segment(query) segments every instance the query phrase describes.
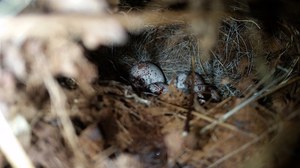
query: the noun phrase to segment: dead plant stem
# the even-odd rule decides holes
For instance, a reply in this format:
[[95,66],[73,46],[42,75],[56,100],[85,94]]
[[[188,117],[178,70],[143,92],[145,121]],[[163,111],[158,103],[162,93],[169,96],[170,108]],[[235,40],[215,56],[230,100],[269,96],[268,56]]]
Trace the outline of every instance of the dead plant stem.
[[80,150],[77,137],[75,133],[75,131],[71,121],[68,115],[66,108],[65,109],[66,98],[65,96],[50,72],[48,66],[45,56],[41,50],[40,53],[34,55],[36,62],[39,66],[39,67],[44,84],[49,93],[51,101],[52,107],[51,111],[55,114],[57,115],[60,120],[61,121],[63,134],[66,141],[70,146],[76,159],[73,160],[75,161],[74,166],[77,168],[82,168],[86,167],[87,163],[86,159],[85,158]]
[[277,127],[277,125],[275,125],[271,127],[266,131],[256,138],[247,143],[243,145],[237,149],[228,154],[221,158],[217,160],[217,161],[207,167],[210,168],[217,167],[218,165],[232,157],[237,154],[243,151],[248,148],[252,145],[260,141],[261,140],[270,133],[274,131]]
[[4,112],[0,107],[0,130],[1,134],[0,143],[0,149],[3,153],[13,168],[34,168],[33,164],[17,139],[10,127],[9,124],[4,116]]
[[[270,91],[269,89],[274,86],[286,76],[284,75],[282,75],[282,76],[278,78],[261,90],[254,94],[250,97],[246,99],[241,103],[237,106],[235,107],[231,110],[226,113],[217,120],[203,128],[201,131],[201,133],[205,133],[206,131],[211,129],[215,127],[217,125],[224,122],[225,121],[230,117],[238,112],[247,105],[254,101],[266,96],[274,92],[274,88]],[[277,86],[279,87],[278,89],[283,87],[286,86],[285,84]],[[293,82],[297,81],[298,79],[296,80],[296,79],[291,82]],[[289,84],[291,84],[290,81]],[[276,86],[275,88],[277,88]]]
[[[252,137],[253,138],[257,137],[257,135],[251,133],[245,132],[232,125],[225,123],[220,123],[220,127],[221,126],[230,130],[241,133],[248,136],[248,137]],[[197,117],[197,118],[191,121],[193,123],[200,119],[202,119],[208,122],[213,123],[217,121],[217,120],[210,117],[206,115],[200,113],[196,111],[192,111],[192,114]],[[165,105],[172,106],[174,108],[176,108],[180,110],[187,111],[188,111],[188,109],[178,106],[161,101],[159,102],[161,102],[165,104]],[[187,119],[182,116],[181,118]]]

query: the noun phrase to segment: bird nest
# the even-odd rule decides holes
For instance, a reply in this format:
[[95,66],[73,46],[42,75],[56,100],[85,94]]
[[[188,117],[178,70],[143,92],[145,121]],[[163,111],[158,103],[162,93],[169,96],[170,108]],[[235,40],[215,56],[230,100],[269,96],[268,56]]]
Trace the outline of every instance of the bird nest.
[[[57,168],[64,167],[120,168],[135,167],[155,168],[166,167],[178,168],[217,167],[289,167],[299,163],[296,156],[298,147],[299,129],[299,40],[298,27],[282,20],[275,33],[271,35],[265,32],[261,21],[234,11],[231,7],[242,8],[244,13],[246,3],[231,5],[215,1],[205,3],[168,1],[140,3],[133,1],[109,2],[91,0],[75,3],[71,1],[61,2],[46,0],[40,0],[27,4],[15,3],[7,4],[0,1],[0,6],[12,5],[16,7],[9,11],[13,17],[1,16],[1,22],[4,26],[0,30],[1,50],[0,61],[0,127],[2,135],[0,142],[0,166]],[[155,65],[165,75],[167,91],[159,94],[136,88],[130,77],[130,70],[133,66],[146,62]],[[201,91],[193,89],[198,84],[190,82],[187,93],[176,85],[176,76],[177,72],[189,72],[191,79],[195,79],[197,73],[201,78]],[[213,94],[218,94],[219,99],[213,99]],[[199,102],[199,94],[203,96]]]

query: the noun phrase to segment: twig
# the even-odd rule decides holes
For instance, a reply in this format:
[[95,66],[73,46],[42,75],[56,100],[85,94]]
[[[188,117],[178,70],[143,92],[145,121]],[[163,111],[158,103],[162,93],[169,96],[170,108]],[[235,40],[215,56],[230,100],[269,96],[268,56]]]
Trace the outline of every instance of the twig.
[[[252,145],[258,142],[263,138],[269,134],[270,133],[274,131],[278,128],[278,124],[274,124],[273,126],[268,129],[268,130],[264,132],[256,138],[252,140],[244,145],[243,145],[237,149],[233,151],[225,156],[219,159],[215,162],[212,164],[208,166],[208,168],[212,168],[217,166],[221,163],[227,160],[233,156],[239,153],[248,148]],[[299,111],[294,111],[296,112],[292,113],[286,117],[286,120],[290,120],[298,115],[299,115]]]
[[295,77],[297,78],[292,79],[287,82],[285,82],[277,86],[276,86],[269,91],[261,95],[259,98],[261,98],[273,93],[278,90],[283,88],[293,83],[298,81],[299,79],[300,81],[300,77]]
[[275,69],[274,69],[269,73],[270,74],[265,76],[255,85],[254,86],[254,87],[250,89],[248,93],[244,93],[246,94],[245,96],[246,98],[250,97],[250,96],[255,94],[256,90],[262,85],[272,78],[272,74],[273,76],[275,72]]
[[248,148],[252,145],[258,142],[263,138],[269,134],[270,133],[274,131],[277,127],[277,125],[275,125],[273,126],[256,138],[247,143],[243,145],[237,149],[228,154],[223,157],[219,159],[215,162],[212,164],[208,166],[208,168],[212,168],[217,166],[221,163],[227,160],[233,156],[239,153]]
[[189,108],[186,114],[186,118],[183,131],[184,129],[183,135],[188,135],[186,134],[190,132],[190,122],[192,115],[191,116],[192,112],[194,103],[195,93],[194,89],[195,81],[195,56],[192,56],[191,61],[191,72],[192,72],[190,76],[189,74],[188,80],[190,80],[189,84],[188,84],[190,87],[190,97]]
[[255,94],[257,95],[254,95],[250,98],[241,103],[237,106],[228,112],[226,113],[217,120],[216,120],[212,123],[208,125],[203,128],[201,128],[203,129],[199,132],[204,133],[208,130],[213,128],[217,125],[219,125],[219,124],[224,122],[226,120],[231,116],[236,113],[250,103],[255,100],[256,100],[259,95],[260,94]]
[[229,97],[227,98],[221,102],[217,104],[217,105],[212,108],[208,110],[206,114],[210,114],[218,108],[219,108],[227,103],[232,100],[232,97]]
[[[247,105],[254,101],[259,99],[273,92],[275,90],[269,91],[268,92],[269,88],[270,88],[275,85],[285,77],[284,75],[275,80],[268,85],[264,88],[258,92],[254,94],[249,98],[244,101],[237,106],[235,107],[231,110],[226,113],[222,116],[216,121],[205,127],[201,130],[201,133],[203,133],[210,129],[211,129],[217,125],[224,122],[225,121],[230,117],[239,111]],[[284,83],[283,86],[280,85],[277,87],[281,88],[284,86],[286,86]],[[291,82],[297,81],[298,79],[296,81],[296,79]],[[289,83],[290,85],[290,82]]]
[[[252,133],[246,132],[242,130],[241,130],[235,126],[230,124],[224,123],[220,123],[220,127],[221,126],[230,130],[240,133],[249,137],[253,137],[251,138],[257,137],[257,135]],[[217,120],[211,118],[196,112],[191,113],[194,115],[195,115],[195,116],[203,119],[210,122],[211,123],[213,123],[217,121]],[[193,122],[195,122],[194,120]]]
[[[225,123],[220,123],[219,125],[230,130],[238,132],[248,136],[249,137],[253,137],[251,138],[258,137],[254,134],[245,132],[232,125]],[[217,120],[210,117],[202,114],[198,112],[193,110],[192,113],[193,115],[197,117],[195,120],[192,120],[193,123],[200,119],[202,119],[208,122],[213,123],[217,121]],[[171,107],[179,109],[179,110],[188,111],[188,109],[178,106],[161,101],[160,102],[165,104],[166,105],[171,106]],[[181,117],[185,119],[187,118]]]
[[12,166],[12,167],[17,168],[34,168],[34,167],[31,161],[19,142],[15,136],[3,114],[4,114],[4,112],[0,107],[0,130],[1,134],[0,143],[0,148],[3,153]]
[[270,116],[274,119],[278,116],[275,112],[262,105],[257,102],[256,102],[252,104],[254,105],[254,107],[259,109],[259,110],[263,112],[269,116]]
[[36,62],[39,66],[40,73],[43,80],[44,84],[48,91],[50,96],[52,107],[52,112],[58,116],[61,121],[63,134],[66,141],[70,146],[76,159],[74,165],[78,168],[82,168],[86,167],[87,163],[88,163],[80,150],[77,136],[76,135],[75,130],[70,119],[66,109],[65,106],[66,98],[62,91],[51,74],[47,65],[46,57],[40,49],[38,49],[38,53],[33,55],[36,61]]
[[[118,151],[117,147],[113,146],[111,146],[97,154],[95,154],[92,158],[93,162],[94,161],[93,165],[96,165],[93,167],[98,168],[102,168],[102,166],[99,167],[99,165],[103,165],[103,163],[108,162],[112,164],[114,164],[114,162],[109,162],[110,160],[109,156],[110,156],[117,152]],[[117,166],[115,166],[109,165],[114,168]],[[106,167],[105,165],[104,167]]]
[[[133,141],[133,139],[130,133],[126,127],[118,120],[117,121],[116,120],[117,124],[122,130],[129,138],[130,139],[123,138],[124,141],[128,144],[132,143]],[[107,156],[109,156],[108,154]]]

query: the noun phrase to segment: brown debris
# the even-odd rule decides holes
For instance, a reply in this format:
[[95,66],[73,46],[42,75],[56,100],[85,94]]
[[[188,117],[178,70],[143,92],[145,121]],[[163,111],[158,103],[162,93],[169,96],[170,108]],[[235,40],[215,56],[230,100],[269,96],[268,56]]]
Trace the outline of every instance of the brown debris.
[[[7,132],[15,134],[25,151],[34,166],[46,168],[81,168],[85,167],[96,168],[143,168],[254,167],[281,167],[299,165],[297,153],[299,136],[299,74],[300,70],[299,51],[299,27],[283,21],[275,34],[270,37],[265,33],[260,21],[249,16],[246,3],[224,2],[219,0],[194,2],[173,0],[148,2],[144,1],[132,6],[132,1],[97,0],[60,2],[52,0],[38,0],[28,5],[24,11],[13,17],[1,16],[0,43],[0,113],[4,116],[12,129],[1,132],[0,150],[0,168],[15,164],[21,159],[8,156],[7,148],[3,148]],[[156,96],[134,90],[126,75],[128,67],[144,61],[154,62],[162,69],[169,81],[167,94]],[[202,104],[192,99],[190,95],[174,88],[174,72],[192,70],[202,75],[212,88],[222,95],[220,102],[213,102],[209,100]],[[188,132],[184,129],[187,118],[190,119]],[[234,6],[238,11],[229,10]]]

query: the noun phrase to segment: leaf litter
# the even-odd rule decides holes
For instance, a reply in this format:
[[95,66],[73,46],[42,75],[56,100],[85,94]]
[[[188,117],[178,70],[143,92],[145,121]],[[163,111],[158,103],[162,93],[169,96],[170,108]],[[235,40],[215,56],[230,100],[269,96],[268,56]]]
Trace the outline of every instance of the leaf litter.
[[[1,17],[1,24],[6,25],[0,31],[1,48],[0,63],[0,111],[7,120],[1,121],[1,129],[8,123],[11,130],[2,130],[0,166],[27,167],[93,167],[97,168],[112,167],[120,168],[133,167],[157,168],[164,167],[180,168],[215,167],[283,167],[284,165],[299,164],[295,158],[296,151],[291,149],[297,148],[299,111],[299,39],[298,27],[283,21],[277,33],[270,37],[266,35],[259,20],[241,16],[237,17],[235,12],[230,10],[232,6],[218,1],[196,3],[188,2],[186,9],[172,10],[177,1],[154,1],[141,6],[133,6],[129,3],[109,1],[96,1],[80,2],[68,5],[50,0],[41,0],[36,4],[32,3],[21,13],[13,17]],[[128,70],[137,63],[147,61],[152,62],[160,67],[170,82],[168,86],[168,93],[157,96],[134,90],[128,79]],[[203,105],[189,95],[177,89],[172,82],[176,71],[193,71],[202,75],[206,83],[217,89],[222,98],[221,102],[206,101]],[[232,3],[244,13],[244,3],[238,4]],[[9,137],[17,140],[7,141]],[[195,59],[194,65],[190,64]]]

